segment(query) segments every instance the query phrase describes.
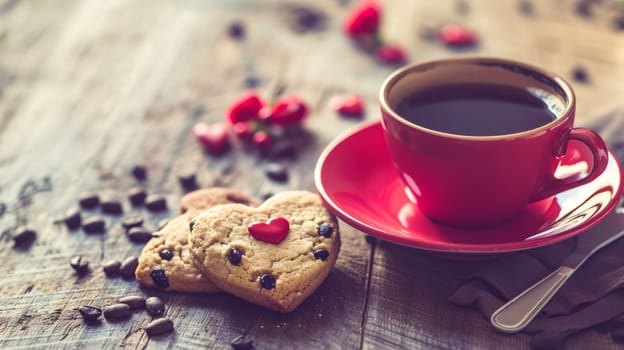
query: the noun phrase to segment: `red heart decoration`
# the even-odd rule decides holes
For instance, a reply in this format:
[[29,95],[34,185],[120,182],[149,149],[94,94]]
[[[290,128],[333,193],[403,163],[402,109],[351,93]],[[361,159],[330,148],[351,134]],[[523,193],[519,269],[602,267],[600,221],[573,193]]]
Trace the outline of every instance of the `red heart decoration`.
[[252,223],[248,225],[248,230],[252,237],[258,240],[274,244],[278,244],[283,241],[289,232],[289,224],[288,220],[282,217],[276,217],[272,218],[265,222],[258,222]]

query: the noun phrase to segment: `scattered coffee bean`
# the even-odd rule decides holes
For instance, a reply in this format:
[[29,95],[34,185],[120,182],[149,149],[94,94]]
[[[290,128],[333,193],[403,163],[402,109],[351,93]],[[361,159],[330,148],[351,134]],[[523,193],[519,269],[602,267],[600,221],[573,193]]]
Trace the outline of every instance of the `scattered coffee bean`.
[[518,5],[518,8],[521,13],[527,16],[530,16],[534,14],[534,9],[533,4],[531,1],[525,0],[521,0]]
[[118,260],[108,260],[103,266],[103,270],[106,275],[110,277],[116,276],[119,275],[121,266],[121,262]]
[[328,258],[330,254],[327,250],[323,249],[318,249],[314,251],[313,255],[315,259],[319,259],[323,261],[324,261]]
[[93,209],[98,206],[99,202],[99,195],[93,192],[84,192],[80,194],[79,199],[79,204],[81,208],[86,209]]
[[132,227],[127,233],[128,238],[132,241],[138,243],[144,243],[148,241],[153,237],[152,232],[149,231],[142,227]]
[[275,288],[276,284],[276,278],[269,274],[263,274],[260,278],[260,286],[265,289],[271,289]]
[[127,278],[133,278],[135,275],[135,271],[138,265],[138,258],[136,257],[127,257],[122,263],[120,267],[120,273],[122,277]]
[[85,321],[94,321],[98,319],[101,315],[103,311],[99,308],[92,306],[87,305],[85,306],[80,306],[78,310],[81,315]]
[[575,81],[585,83],[589,81],[589,77],[587,72],[583,67],[577,66],[572,71],[572,76]]
[[128,318],[131,314],[131,309],[129,305],[123,303],[114,304],[106,307],[103,310],[104,317],[107,319],[115,319]]
[[148,324],[145,328],[146,333],[150,336],[153,336],[163,334],[169,332],[173,329],[173,323],[170,319],[166,318],[161,318],[153,321]]
[[273,159],[292,158],[296,157],[296,148],[292,141],[286,140],[278,140],[275,144],[271,149],[268,156]]
[[168,279],[164,270],[160,268],[157,268],[152,271],[150,275],[152,279],[155,286],[161,288],[168,288],[169,284]]
[[590,17],[593,15],[592,8],[591,9],[592,3],[589,1],[585,0],[581,0],[576,3],[575,8],[575,12],[579,15],[583,17]]
[[195,218],[194,220],[193,218],[190,222],[189,220],[189,231],[191,231],[191,233],[196,222]]
[[141,309],[145,307],[146,301],[144,297],[138,296],[125,296],[127,297],[123,297],[118,300],[119,303],[127,304],[132,309]]
[[13,230],[11,236],[14,242],[15,246],[25,247],[33,243],[37,235],[36,231],[25,226],[19,226]]
[[158,231],[162,230],[169,222],[171,220],[167,219],[163,219],[159,221],[158,226]]
[[613,28],[618,31],[624,31],[624,14],[621,14],[613,19],[612,24],[613,24]]
[[242,40],[244,40],[245,36],[245,29],[244,25],[240,22],[239,21],[235,21],[235,22],[230,23],[228,27],[228,34],[230,38],[241,41]]
[[103,199],[100,204],[103,213],[108,214],[114,215],[118,215],[123,213],[123,208],[121,202],[115,199],[109,198],[105,199]]
[[266,192],[268,193],[264,193],[261,197],[262,201],[265,201],[273,196],[274,194],[270,192]]
[[325,29],[326,16],[321,12],[315,9],[307,7],[300,6],[296,6],[291,9],[290,13],[290,17],[288,20],[290,27],[295,31],[299,33],[304,33],[310,31],[319,31]]
[[157,297],[149,297],[145,302],[145,307],[148,313],[152,316],[160,316],[165,313],[164,312],[164,305],[161,299]]
[[127,230],[128,230],[134,227],[139,227],[143,225],[144,221],[145,220],[141,217],[137,216],[131,216],[124,218],[124,219],[121,224],[123,225],[121,226]]
[[142,188],[138,187],[133,187],[135,188],[131,188],[128,192],[128,197],[130,201],[133,206],[138,206],[143,205],[147,196],[147,195],[146,191]]
[[327,238],[331,237],[333,230],[332,226],[326,223],[322,223],[319,227],[318,232],[319,235],[324,237]]
[[271,179],[277,182],[287,182],[288,180],[288,172],[286,168],[286,167],[279,163],[270,163],[266,166],[265,170],[265,174]]
[[150,195],[145,198],[145,205],[147,209],[153,212],[163,211],[167,209],[167,203],[165,197],[158,195]]
[[141,165],[135,165],[132,169],[132,174],[138,181],[142,181],[146,180],[147,176],[147,171],[145,167]]
[[194,174],[182,174],[184,175],[179,175],[178,178],[180,184],[185,191],[192,191],[198,189],[198,185],[196,179],[196,175]]
[[250,76],[245,77],[244,82],[244,86],[251,89],[255,88],[259,85],[260,81],[261,80],[257,77],[253,75],[248,75]]
[[86,259],[82,256],[74,256],[74,257],[70,259],[70,266],[79,274],[83,274],[87,272],[89,263],[87,259]]
[[233,339],[230,344],[233,349],[236,350],[249,350],[253,349],[253,344],[252,340],[248,339],[243,335],[242,335]]
[[241,250],[236,247],[232,247],[228,256],[228,258],[231,264],[234,265],[239,265],[242,259],[243,253]]
[[82,221],[82,228],[85,233],[94,234],[104,233],[105,229],[105,221],[102,217],[98,216],[92,216],[87,218]]
[[63,221],[68,229],[70,230],[74,230],[80,227],[81,225],[81,215],[80,211],[76,208],[72,208],[67,210],[64,216]]
[[164,249],[159,252],[159,254],[160,258],[164,260],[169,261],[173,258],[173,253],[171,250],[167,249]]

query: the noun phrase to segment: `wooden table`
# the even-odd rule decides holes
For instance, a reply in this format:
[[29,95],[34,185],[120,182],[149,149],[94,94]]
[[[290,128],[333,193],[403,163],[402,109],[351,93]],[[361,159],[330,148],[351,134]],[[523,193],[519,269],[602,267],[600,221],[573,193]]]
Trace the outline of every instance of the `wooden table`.
[[[38,194],[19,214],[40,233],[31,249],[17,250],[5,235],[0,243],[0,348],[180,348],[228,348],[231,339],[244,334],[260,349],[382,348],[507,349],[528,347],[529,336],[497,334],[477,311],[455,307],[446,300],[460,282],[452,269],[458,264],[385,242],[367,242],[362,233],[342,224],[343,248],[337,265],[323,285],[294,313],[283,315],[267,311],[224,294],[209,295],[171,294],[141,288],[133,281],[105,278],[99,266],[104,261],[138,254],[142,246],[130,243],[119,229],[119,219],[108,217],[109,232],[102,236],[88,236],[79,231],[71,232],[52,221],[75,204],[78,194],[86,189],[122,195],[137,182],[128,174],[135,163],[148,166],[149,176],[146,186],[150,192],[168,194],[170,213],[159,215],[144,213],[150,227],[175,212],[176,202],[182,194],[177,177],[182,172],[195,171],[202,186],[227,185],[260,198],[265,193],[293,189],[313,190],[313,167],[320,152],[337,134],[359,123],[336,116],[327,101],[336,94],[352,91],[366,97],[369,120],[378,118],[376,98],[380,83],[394,68],[379,65],[351,45],[341,32],[341,21],[354,2],[342,1],[166,0],[72,0],[38,1],[0,0],[0,200],[12,203],[24,181],[50,176],[54,191]],[[535,2],[533,16],[522,15],[514,1],[469,1],[468,11],[457,11],[455,2],[384,0],[383,37],[407,47],[412,62],[466,54],[494,55],[527,61],[570,77],[573,68],[580,65],[589,71],[590,83],[574,83],[578,97],[578,120],[582,123],[596,110],[622,99],[624,91],[624,33],[612,29],[613,3],[603,1],[587,19],[575,13],[572,1]],[[313,109],[305,125],[310,135],[295,160],[289,161],[290,179],[287,184],[272,183],[259,169],[267,161],[239,147],[226,156],[218,158],[204,155],[190,133],[196,121],[221,121],[227,106],[242,92],[245,74],[251,70],[261,79],[257,90],[266,97],[280,85],[303,97]],[[125,294],[161,295],[175,324],[174,334],[149,339],[142,329],[151,319],[145,312],[137,312],[128,321],[86,327],[75,308],[85,304],[106,306]],[[465,22],[481,34],[481,43],[475,51],[454,52],[420,37],[423,26],[443,24],[452,21]],[[291,27],[292,6],[309,5],[326,15],[325,29],[299,33]],[[567,343],[571,349],[606,348],[617,346],[608,336],[586,331]],[[78,253],[90,260],[93,272],[79,279],[67,262]],[[227,25],[236,20],[246,24],[247,38],[242,44],[228,37]],[[12,228],[16,216],[8,212],[0,221],[0,229]]]

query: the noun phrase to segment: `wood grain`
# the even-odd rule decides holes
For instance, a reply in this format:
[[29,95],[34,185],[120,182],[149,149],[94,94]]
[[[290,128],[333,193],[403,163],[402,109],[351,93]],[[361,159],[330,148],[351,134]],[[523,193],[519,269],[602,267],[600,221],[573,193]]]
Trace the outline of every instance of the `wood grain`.
[[[133,281],[105,278],[100,267],[103,262],[138,254],[142,246],[129,242],[120,229],[120,217],[107,217],[108,233],[101,236],[69,231],[52,221],[74,205],[80,191],[94,190],[125,198],[125,191],[137,182],[128,174],[134,164],[146,165],[150,176],[144,185],[150,193],[167,194],[170,212],[156,215],[139,210],[151,227],[176,211],[176,202],[182,194],[176,175],[194,170],[201,186],[228,185],[259,198],[266,193],[292,189],[313,190],[313,167],[325,144],[358,121],[337,118],[328,102],[333,95],[353,91],[367,98],[367,119],[378,119],[376,103],[377,88],[393,68],[382,66],[352,46],[341,33],[341,21],[351,5],[338,1],[254,1],[248,0],[182,1],[60,0],[52,2],[0,0],[0,201],[13,202],[24,180],[52,176],[53,192],[37,194],[32,203],[20,212],[39,233],[37,241],[28,250],[17,250],[5,235],[0,242],[0,348],[225,348],[234,337],[245,334],[261,349],[304,348],[407,348],[411,349],[526,348],[529,340],[525,335],[506,336],[495,333],[475,311],[455,308],[445,300],[458,284],[455,263],[382,242],[367,243],[360,232],[342,224],[343,250],[336,267],[321,288],[295,312],[286,316],[270,312],[223,294],[207,295],[169,294],[141,288]],[[384,1],[383,38],[405,46],[414,62],[455,55],[495,55],[523,60],[555,71],[569,78],[571,69],[579,64],[590,72],[590,84],[575,83],[579,104],[578,120],[582,123],[595,110],[619,101],[624,92],[624,35],[609,28],[610,11],[604,9],[589,20],[573,15],[573,1],[536,2],[534,17],[521,15],[511,2],[470,1],[467,14],[456,14],[452,2]],[[284,160],[291,170],[289,183],[271,183],[260,170],[266,161],[248,149],[237,145],[226,157],[204,155],[190,135],[193,123],[220,121],[228,104],[244,89],[245,74],[251,70],[260,78],[259,92],[267,97],[280,85],[301,96],[312,106],[305,133],[296,137],[299,152],[296,159]],[[144,312],[137,312],[127,321],[85,327],[76,309],[83,304],[105,306],[130,293],[163,298],[176,329],[173,334],[148,339],[142,328],[152,319]],[[480,33],[483,43],[473,51],[455,52],[419,38],[424,25],[436,25],[453,21],[468,24]],[[291,6],[310,6],[328,16],[324,30],[298,34],[289,24]],[[615,347],[608,337],[587,331],[572,340],[571,348]],[[75,254],[82,254],[91,262],[92,272],[79,279],[67,263]],[[226,27],[235,19],[246,24],[248,38],[242,43],[227,38]],[[0,232],[14,225],[14,214],[0,217]],[[126,201],[126,214],[132,210]]]

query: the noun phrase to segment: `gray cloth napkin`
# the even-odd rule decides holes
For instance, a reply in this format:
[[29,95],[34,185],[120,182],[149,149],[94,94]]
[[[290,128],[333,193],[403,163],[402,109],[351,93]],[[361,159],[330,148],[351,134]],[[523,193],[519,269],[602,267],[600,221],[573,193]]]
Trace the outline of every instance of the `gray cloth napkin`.
[[[562,349],[568,336],[590,328],[609,333],[616,341],[624,341],[624,239],[621,239],[600,251],[583,265],[570,279],[547,305],[542,313],[523,331],[532,335],[531,346],[536,349]],[[458,305],[478,308],[488,322],[491,315],[501,305],[546,276],[561,265],[562,261],[572,252],[576,243],[574,238],[563,242],[486,262],[477,268],[478,272],[466,277],[464,281],[451,297],[450,301]],[[583,126],[597,131],[605,140],[620,162],[624,165],[624,108],[614,108],[593,118]]]

